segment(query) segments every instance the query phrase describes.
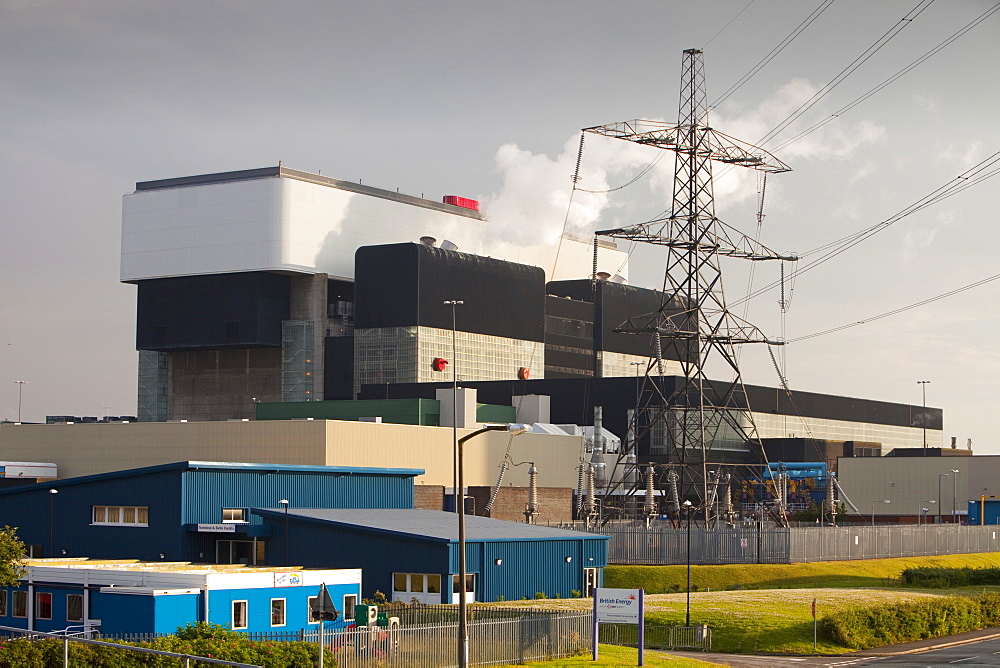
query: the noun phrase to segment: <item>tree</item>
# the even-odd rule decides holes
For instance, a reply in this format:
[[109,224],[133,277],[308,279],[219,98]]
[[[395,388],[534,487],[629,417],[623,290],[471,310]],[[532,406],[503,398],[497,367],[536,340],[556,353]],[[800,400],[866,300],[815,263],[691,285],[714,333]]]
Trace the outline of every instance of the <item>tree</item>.
[[24,558],[26,551],[24,543],[17,537],[16,528],[5,526],[0,531],[0,585],[11,586],[16,585],[25,572]]

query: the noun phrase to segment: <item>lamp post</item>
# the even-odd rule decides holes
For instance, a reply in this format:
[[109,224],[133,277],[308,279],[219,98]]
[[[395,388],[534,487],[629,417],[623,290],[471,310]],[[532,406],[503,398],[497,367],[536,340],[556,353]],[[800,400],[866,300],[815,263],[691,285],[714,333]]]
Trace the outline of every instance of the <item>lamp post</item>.
[[464,500],[458,488],[459,466],[457,427],[457,378],[456,309],[456,305],[465,305],[463,300],[446,300],[442,304],[451,306],[452,322],[452,367],[453,371],[452,394],[453,452],[453,484],[454,488],[453,499],[455,507],[457,513],[460,500]]
[[690,500],[686,500],[681,504],[686,513],[686,520],[687,524],[686,531],[687,536],[686,545],[686,567],[687,571],[686,602],[686,621],[685,626],[690,628],[690,598],[691,584],[690,579],[691,569],[690,546],[691,517],[692,504]]
[[938,514],[938,524],[942,523],[942,515],[941,492],[941,478],[950,476],[947,472],[942,474],[938,474],[938,496],[937,500]]
[[923,453],[926,457],[927,451],[926,426],[926,385],[931,382],[927,380],[916,381],[921,386],[922,394],[922,406],[923,410],[921,416],[921,422],[923,434]]
[[[467,668],[469,655],[466,590],[466,552],[464,498],[457,508],[458,517],[459,567],[459,627],[457,652],[459,668]],[[519,435],[527,431],[527,427],[522,424],[489,424],[459,439],[457,443],[457,470],[458,474],[457,485],[457,492],[464,494],[463,447],[466,442],[479,435],[491,431],[506,431],[512,435]]]
[[21,380],[16,380],[15,383],[18,384],[18,416],[17,420],[20,424],[21,420],[21,415],[22,397],[23,385],[27,384],[27,381]]
[[289,501],[286,499],[281,499],[278,503],[284,507],[284,526],[285,552],[284,565],[289,566],[289,538],[288,531],[289,527],[288,522],[288,517]]
[[[952,523],[957,523],[956,510],[956,501],[957,475],[952,476],[953,484],[952,514]],[[960,471],[956,469],[952,469],[951,472],[954,474],[958,474]]]
[[[872,502],[872,527],[876,526],[875,525],[875,508],[876,502],[874,499]],[[891,500],[885,499],[881,503],[887,504],[891,503]]]
[[53,488],[49,489],[50,496],[49,533],[49,541],[48,548],[54,557],[55,554],[54,541],[54,499],[56,494],[58,494],[58,490]]
[[[923,524],[926,525],[926,515],[929,510],[926,506],[921,508],[923,519]],[[918,519],[918,525],[919,523],[919,517]]]

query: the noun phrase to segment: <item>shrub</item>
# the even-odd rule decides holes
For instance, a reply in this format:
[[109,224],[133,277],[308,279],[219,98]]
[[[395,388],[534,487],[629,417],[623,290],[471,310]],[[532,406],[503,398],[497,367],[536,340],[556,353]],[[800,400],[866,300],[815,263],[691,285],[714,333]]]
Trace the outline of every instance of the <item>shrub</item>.
[[1000,594],[987,593],[973,598],[968,598],[956,596],[924,601],[852,609],[838,612],[823,618],[820,622],[821,633],[827,638],[838,644],[855,649],[863,649],[955,634],[1000,625]]
[[533,595],[535,599],[546,599],[547,597],[546,593],[544,592],[537,592]]
[[571,590],[571,597],[574,598],[582,598],[582,592],[579,590]]

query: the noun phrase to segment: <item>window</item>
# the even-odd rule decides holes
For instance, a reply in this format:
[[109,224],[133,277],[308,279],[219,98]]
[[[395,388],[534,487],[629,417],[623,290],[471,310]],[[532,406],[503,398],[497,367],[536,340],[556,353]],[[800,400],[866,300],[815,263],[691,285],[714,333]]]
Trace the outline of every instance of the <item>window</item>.
[[35,619],[46,620],[52,619],[52,594],[48,592],[39,592],[35,594]]
[[286,612],[285,614],[286,599],[282,598],[278,599],[271,599],[271,626],[284,626],[286,622]]
[[319,622],[319,619],[315,616],[313,612],[314,606],[314,601],[318,606],[318,596],[307,597],[307,623],[311,624]]
[[67,594],[67,598],[66,602],[67,606],[67,610],[66,617],[67,621],[83,622],[83,596],[78,594]]
[[357,595],[351,594],[343,596],[343,614],[345,621],[347,620],[354,619],[355,615],[355,608],[357,604]]
[[28,596],[26,591],[13,591],[13,616],[16,617],[27,618],[27,606]]
[[222,523],[239,523],[246,522],[246,509],[240,509],[228,508],[222,510]]
[[[475,591],[474,580],[474,574],[466,574],[466,585],[465,592],[471,593]],[[453,593],[459,593],[460,589],[459,582],[459,575],[453,575]]]
[[248,613],[247,606],[248,604],[246,600],[232,601],[232,629],[243,629],[247,628]]
[[8,612],[7,607],[7,603],[8,591],[5,589],[0,589],[0,616],[7,616]]
[[148,526],[148,507],[142,506],[93,506],[92,524],[99,525]]

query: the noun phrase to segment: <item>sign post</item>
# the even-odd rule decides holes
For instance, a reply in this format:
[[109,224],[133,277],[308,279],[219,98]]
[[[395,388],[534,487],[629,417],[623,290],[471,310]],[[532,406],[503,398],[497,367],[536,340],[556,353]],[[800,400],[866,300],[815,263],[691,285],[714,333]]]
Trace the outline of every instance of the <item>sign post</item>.
[[818,650],[817,649],[817,608],[816,610],[817,599],[814,598],[812,602],[811,611],[813,619],[814,625],[814,651]]
[[644,589],[626,589],[594,588],[593,660],[598,660],[598,636],[599,622],[609,623],[634,624],[638,625],[638,666],[644,666]]
[[324,627],[326,621],[334,621],[339,618],[340,613],[335,606],[324,582],[320,585],[320,589],[316,598],[310,601],[311,609],[313,617],[318,620],[319,624],[318,628],[319,632],[319,668],[323,668],[324,664]]

